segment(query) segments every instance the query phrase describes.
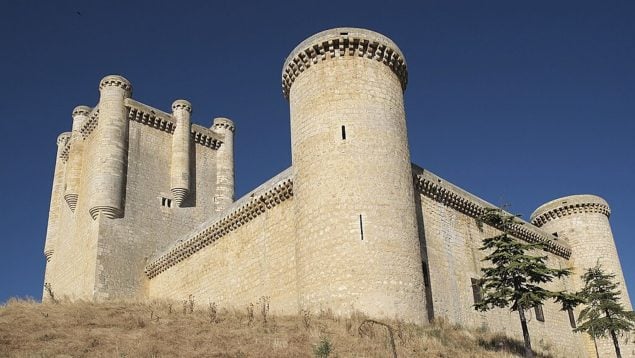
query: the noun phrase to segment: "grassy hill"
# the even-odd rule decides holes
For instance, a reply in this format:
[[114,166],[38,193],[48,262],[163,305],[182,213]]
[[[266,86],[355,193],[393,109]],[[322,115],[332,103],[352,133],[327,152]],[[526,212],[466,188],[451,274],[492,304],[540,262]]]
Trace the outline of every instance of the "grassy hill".
[[158,302],[149,304],[129,303],[107,303],[99,304],[86,302],[43,304],[30,300],[12,299],[0,307],[0,357],[393,357],[391,340],[388,328],[379,323],[386,323],[390,328],[398,357],[513,357],[522,351],[522,344],[502,336],[480,331],[468,330],[441,322],[422,327],[397,321],[373,323],[360,314],[347,318],[336,317],[328,312],[303,312],[295,316],[273,316],[268,313],[268,302],[262,300],[242,310],[220,310],[212,303],[202,303],[192,300],[181,302]]

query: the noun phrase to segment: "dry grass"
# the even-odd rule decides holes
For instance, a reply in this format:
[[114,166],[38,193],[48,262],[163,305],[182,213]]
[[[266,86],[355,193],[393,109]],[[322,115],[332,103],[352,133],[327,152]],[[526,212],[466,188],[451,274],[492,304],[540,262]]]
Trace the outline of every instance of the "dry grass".
[[[129,303],[107,303],[99,304],[84,302],[53,304],[41,304],[35,301],[12,299],[0,307],[0,357],[264,357],[312,357],[329,350],[324,341],[331,345],[329,357],[392,357],[388,329],[379,325],[365,324],[360,330],[360,324],[367,318],[360,314],[347,318],[336,317],[329,313],[302,312],[296,316],[275,316],[264,312],[257,302],[251,310],[227,311],[214,305],[192,304],[188,302],[157,302],[149,304]],[[439,322],[429,326],[421,327],[397,321],[384,322],[392,327],[398,357],[513,357],[522,349],[522,344],[504,337],[458,327]]]

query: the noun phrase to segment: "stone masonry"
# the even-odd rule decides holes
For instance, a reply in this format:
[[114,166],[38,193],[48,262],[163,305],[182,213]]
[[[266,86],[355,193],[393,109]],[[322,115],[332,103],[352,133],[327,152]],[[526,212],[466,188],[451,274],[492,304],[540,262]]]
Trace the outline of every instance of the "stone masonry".
[[[394,42],[377,32],[354,28],[335,28],[309,37],[293,50],[283,65],[282,91],[290,106],[292,166],[239,199],[234,201],[234,123],[226,118],[215,118],[208,129],[190,122],[194,106],[186,100],[174,100],[170,114],[133,100],[131,82],[118,75],[106,76],[99,84],[100,100],[94,107],[78,106],[72,111],[72,131],[58,136],[56,162],[44,253],[47,261],[45,280],[57,296],[90,300],[134,299],[139,300],[196,298],[239,309],[265,296],[269,297],[272,312],[291,315],[303,310],[330,310],[341,316],[360,311],[377,318],[397,318],[423,325],[436,318],[471,327],[484,328],[522,338],[517,315],[504,309],[480,313],[473,309],[484,254],[479,249],[482,240],[499,232],[492,227],[479,228],[475,219],[492,205],[410,162],[403,94],[407,86],[408,72],[404,55]],[[576,275],[549,284],[553,290],[579,290],[581,272],[599,261],[618,277],[624,305],[631,306],[609,222],[610,208],[604,200],[594,195],[576,195],[551,201],[537,209],[530,222],[522,222],[512,229],[519,240],[545,243],[549,265],[574,268]],[[538,350],[548,349],[566,357],[595,357],[595,348],[587,336],[572,332],[571,316],[551,302],[542,307],[543,319],[536,308],[528,312],[533,342]],[[611,354],[612,344],[602,339],[597,344],[601,354]],[[635,356],[633,345],[623,344],[624,356]]]

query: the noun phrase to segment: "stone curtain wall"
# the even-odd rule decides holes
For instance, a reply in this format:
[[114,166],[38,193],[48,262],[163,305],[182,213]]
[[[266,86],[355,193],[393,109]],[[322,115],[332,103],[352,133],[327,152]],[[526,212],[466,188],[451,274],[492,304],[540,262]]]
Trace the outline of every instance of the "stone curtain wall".
[[[251,203],[264,201],[261,195],[252,193],[247,195],[199,232],[191,238],[201,237],[200,244],[193,244],[191,251],[184,259],[164,269],[149,281],[148,297],[152,299],[164,298],[184,301],[191,294],[198,304],[206,305],[210,302],[215,302],[223,307],[245,308],[249,303],[256,303],[261,296],[270,296],[271,311],[280,314],[294,314],[298,313],[296,277],[294,203],[291,196],[274,200],[275,205],[263,206],[261,210],[245,210]],[[212,235],[214,227],[219,227],[219,236],[205,245],[202,242],[206,233]],[[228,222],[230,226],[213,226],[219,223]],[[233,213],[243,217],[238,219]],[[173,260],[178,260],[174,253]]]
[[[422,256],[429,272],[428,289],[431,294],[431,303],[426,306],[433,311],[432,317],[474,328],[486,328],[491,331],[504,333],[522,341],[522,332],[517,312],[511,312],[507,309],[496,309],[484,313],[478,312],[472,307],[474,300],[472,280],[480,278],[480,270],[486,263],[481,261],[485,254],[479,250],[483,239],[500,233],[497,229],[484,225],[483,232],[478,228],[475,217],[459,210],[457,206],[432,195],[419,191],[418,198],[421,208],[419,214],[424,216],[418,221],[423,225]],[[528,312],[529,328],[534,348],[540,350],[548,347],[553,351],[568,357],[583,357],[587,354],[582,343],[584,335],[572,333],[567,312],[561,311],[558,305],[548,301],[543,307],[545,322],[537,321],[533,308]],[[426,172],[425,177],[457,195],[466,198],[477,206],[492,205],[458,188],[433,174]],[[548,264],[555,267],[567,267],[570,263],[563,257],[547,252]],[[573,286],[570,280],[559,280],[548,287],[553,290],[571,290]],[[539,231],[530,224],[525,222],[528,229]]]

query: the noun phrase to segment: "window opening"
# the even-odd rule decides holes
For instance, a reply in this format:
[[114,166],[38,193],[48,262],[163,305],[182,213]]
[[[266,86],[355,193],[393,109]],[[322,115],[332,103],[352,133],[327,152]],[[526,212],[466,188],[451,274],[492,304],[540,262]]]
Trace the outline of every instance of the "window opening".
[[162,197],[161,200],[161,204],[164,208],[165,207],[171,208],[172,206],[172,200],[168,198],[164,197]]
[[477,304],[481,302],[482,300],[481,280],[476,278],[471,278],[471,284],[473,293],[474,303]]
[[341,128],[341,132],[342,140],[346,140],[346,130],[344,125],[342,125]]
[[534,307],[535,315],[536,315],[536,319],[541,322],[545,322],[544,314],[542,305],[538,305]]
[[360,213],[359,218],[360,232],[360,236],[362,241],[364,240],[363,223],[362,215]]

